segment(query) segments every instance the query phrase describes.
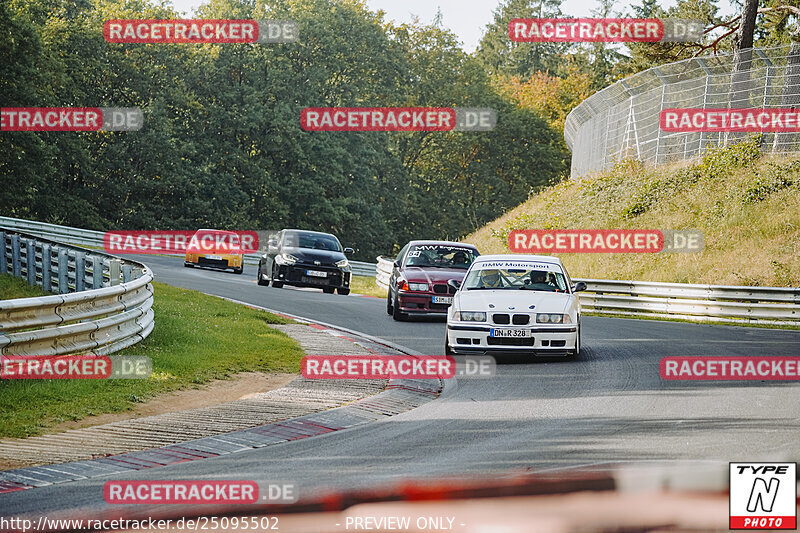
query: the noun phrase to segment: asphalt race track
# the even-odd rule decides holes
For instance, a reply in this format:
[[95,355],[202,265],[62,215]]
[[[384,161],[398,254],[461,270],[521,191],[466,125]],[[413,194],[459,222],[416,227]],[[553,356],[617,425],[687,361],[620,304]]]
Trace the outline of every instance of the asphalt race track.
[[[248,479],[297,483],[301,498],[326,489],[370,487],[407,479],[437,479],[448,476],[548,470],[614,464],[669,462],[681,460],[723,462],[771,459],[800,460],[800,383],[762,382],[664,382],[659,375],[659,360],[666,355],[800,356],[800,331],[699,325],[685,323],[584,317],[583,354],[577,361],[499,364],[495,378],[461,379],[449,384],[440,398],[414,410],[367,426],[221,457],[136,472],[129,479]],[[138,257],[154,270],[158,281],[223,296],[363,332],[426,354],[443,354],[444,322],[438,319],[396,323],[385,313],[385,300],[285,288],[260,287],[255,284],[255,267],[247,266],[243,275],[182,267],[181,258]],[[93,479],[0,495],[0,515],[41,515],[71,509],[86,519],[109,508],[102,500],[103,479]]]

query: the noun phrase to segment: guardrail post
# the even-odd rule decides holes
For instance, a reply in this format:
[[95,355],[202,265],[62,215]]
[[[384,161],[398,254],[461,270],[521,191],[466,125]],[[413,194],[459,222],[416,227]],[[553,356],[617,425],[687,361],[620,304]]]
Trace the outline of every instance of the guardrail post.
[[127,264],[122,266],[123,280],[124,283],[127,283],[132,280],[132,266]]
[[52,262],[51,245],[47,244],[42,244],[42,289],[46,292],[52,292]]
[[118,260],[110,260],[109,264],[110,286],[115,286],[120,284],[121,262]]
[[36,260],[35,243],[31,240],[26,240],[26,271],[28,284],[32,286],[36,284]]
[[0,232],[0,274],[5,274],[8,272],[8,268],[6,252],[6,232]]
[[93,289],[97,289],[102,288],[103,284],[103,262],[101,256],[92,256],[92,265],[93,270],[92,275],[92,283]]
[[69,259],[68,250],[63,248],[58,248],[58,284],[59,294],[65,294],[69,292],[69,287],[68,283],[69,275]]
[[75,292],[85,291],[85,281],[86,275],[85,262],[85,254],[81,252],[77,252],[75,262]]
[[12,274],[16,277],[21,277],[20,239],[19,235],[12,235],[11,239],[12,249]]

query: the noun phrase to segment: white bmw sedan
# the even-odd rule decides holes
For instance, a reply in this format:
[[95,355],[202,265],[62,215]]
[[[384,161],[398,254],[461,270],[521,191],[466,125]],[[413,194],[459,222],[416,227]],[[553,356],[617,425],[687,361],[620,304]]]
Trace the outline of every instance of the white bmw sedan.
[[[471,265],[456,293],[448,312],[445,350],[447,355],[486,353],[491,354],[499,352],[578,357],[581,347],[581,319],[580,306],[576,292],[587,289],[584,281],[573,285],[561,261],[557,257],[513,254],[481,256]],[[458,286],[458,280],[450,280],[451,285]]]

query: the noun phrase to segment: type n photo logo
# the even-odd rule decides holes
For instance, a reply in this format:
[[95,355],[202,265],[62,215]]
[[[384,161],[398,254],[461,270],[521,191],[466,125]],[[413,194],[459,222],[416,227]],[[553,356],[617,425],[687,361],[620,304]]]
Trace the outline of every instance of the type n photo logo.
[[797,519],[797,498],[796,463],[730,463],[730,529],[791,530],[796,529]]

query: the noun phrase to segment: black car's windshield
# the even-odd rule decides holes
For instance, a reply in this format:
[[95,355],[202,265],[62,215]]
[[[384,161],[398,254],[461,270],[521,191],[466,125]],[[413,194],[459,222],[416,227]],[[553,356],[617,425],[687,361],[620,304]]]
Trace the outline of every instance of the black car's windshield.
[[512,266],[490,263],[476,266],[466,277],[462,287],[467,290],[494,289],[517,290],[529,290],[551,292],[568,292],[566,279],[563,273],[557,265],[545,264],[516,265]]
[[340,252],[342,252],[342,247],[336,238],[332,236],[318,233],[306,232],[288,232],[284,234],[283,246],[290,247]]
[[417,245],[410,247],[406,257],[406,266],[425,267],[453,268],[466,270],[472,263],[478,255],[477,251],[472,248],[452,245],[448,245],[427,244],[425,245]]

